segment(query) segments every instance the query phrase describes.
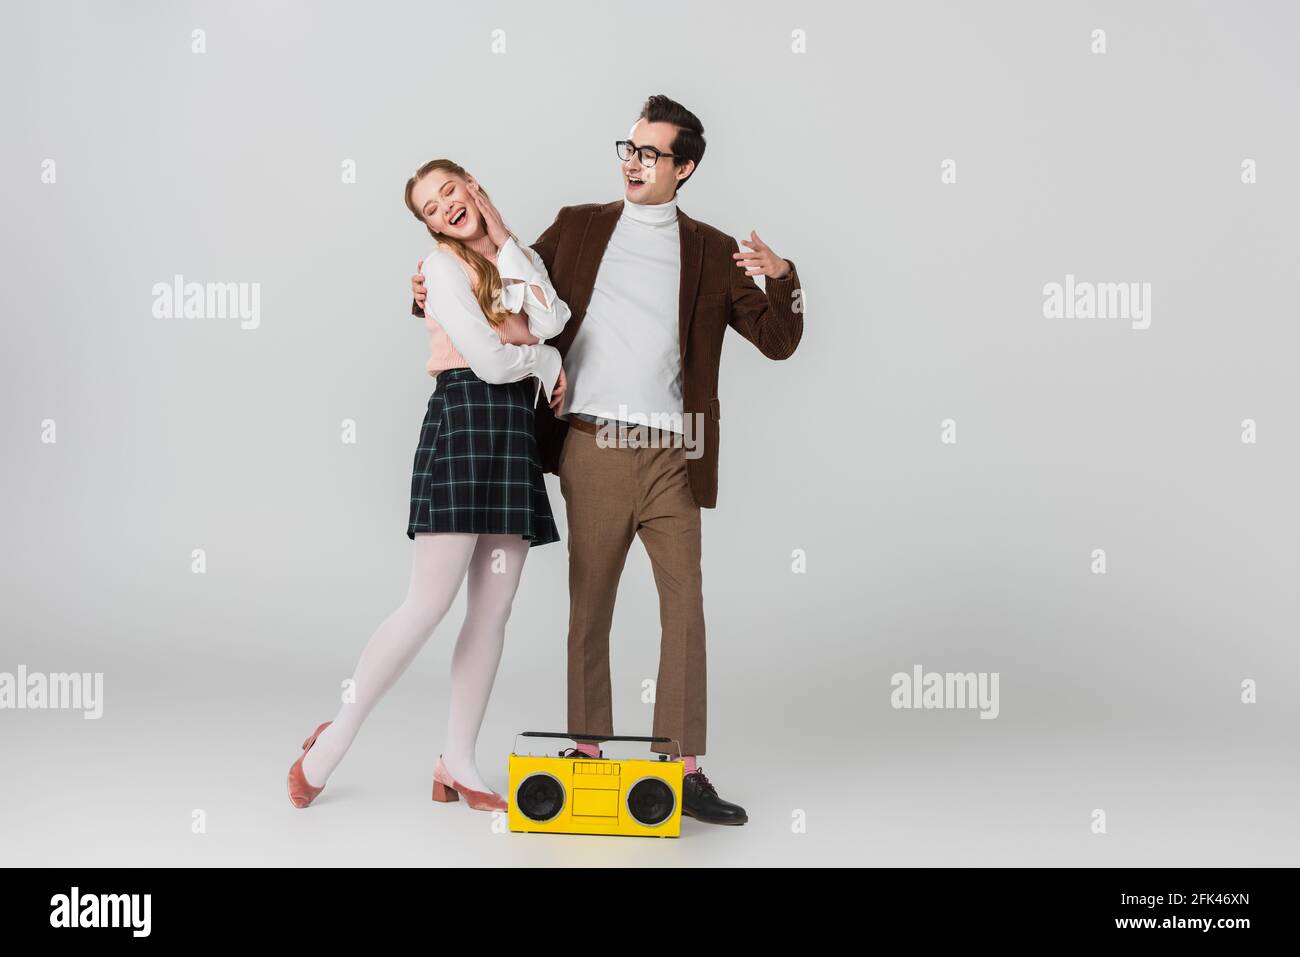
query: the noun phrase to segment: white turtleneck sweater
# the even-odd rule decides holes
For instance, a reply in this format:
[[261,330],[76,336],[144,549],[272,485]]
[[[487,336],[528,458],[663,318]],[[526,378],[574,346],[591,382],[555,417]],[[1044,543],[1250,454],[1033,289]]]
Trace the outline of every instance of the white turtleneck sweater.
[[676,199],[657,205],[636,204],[626,201],[600,264],[585,317],[563,361],[568,385],[564,417],[573,414],[646,424],[681,432],[682,398],[679,326],[680,245]]

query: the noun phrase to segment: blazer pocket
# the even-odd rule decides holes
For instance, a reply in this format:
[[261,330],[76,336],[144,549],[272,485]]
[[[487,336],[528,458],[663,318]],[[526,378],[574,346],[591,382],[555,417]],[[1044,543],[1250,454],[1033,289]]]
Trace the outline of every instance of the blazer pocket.
[[695,312],[697,316],[704,316],[725,317],[727,306],[727,293],[708,293],[698,295],[695,304]]
[[710,416],[713,420],[718,421],[720,420],[720,404],[717,397],[711,397],[708,404]]

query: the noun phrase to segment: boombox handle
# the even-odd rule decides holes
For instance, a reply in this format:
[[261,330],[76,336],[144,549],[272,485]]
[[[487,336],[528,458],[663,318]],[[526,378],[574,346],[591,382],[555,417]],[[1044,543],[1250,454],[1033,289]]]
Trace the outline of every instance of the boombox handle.
[[517,743],[518,737],[540,737],[572,740],[576,743],[579,738],[593,740],[601,742],[619,741],[661,743],[677,743],[679,757],[681,753],[680,742],[670,737],[656,736],[618,736],[614,735],[606,736],[569,732],[560,733],[556,732],[541,732],[532,731],[517,733],[515,751],[517,751]]

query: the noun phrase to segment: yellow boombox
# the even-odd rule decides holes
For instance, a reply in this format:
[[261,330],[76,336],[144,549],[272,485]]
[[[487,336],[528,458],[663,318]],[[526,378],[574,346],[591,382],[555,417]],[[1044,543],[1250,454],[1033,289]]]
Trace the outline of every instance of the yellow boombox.
[[[660,755],[658,760],[631,760],[577,756],[540,756],[518,753],[518,738],[509,759],[508,823],[510,831],[667,837],[680,837],[683,762]],[[670,742],[672,738],[658,737],[576,735],[540,732],[524,732],[519,736],[578,740]]]

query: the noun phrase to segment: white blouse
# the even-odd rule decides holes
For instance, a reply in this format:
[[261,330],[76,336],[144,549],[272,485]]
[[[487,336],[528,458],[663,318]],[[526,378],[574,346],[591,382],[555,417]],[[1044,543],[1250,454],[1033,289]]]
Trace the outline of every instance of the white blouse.
[[[543,342],[533,345],[503,344],[495,330],[488,324],[460,261],[454,254],[437,247],[424,258],[421,272],[425,277],[426,299],[424,310],[447,334],[452,343],[470,365],[472,371],[487,383],[502,384],[519,381],[533,374],[539,379],[538,395],[544,387],[549,402],[562,365],[559,351]],[[525,311],[530,333],[543,341],[558,335],[571,315],[568,306],[556,293],[540,256],[509,237],[497,252],[496,265],[502,279],[503,308],[511,312]]]

